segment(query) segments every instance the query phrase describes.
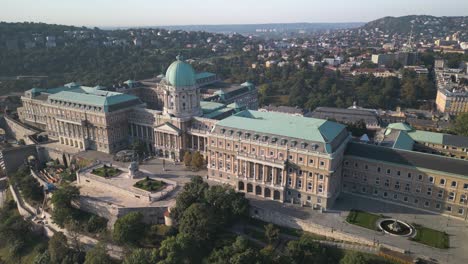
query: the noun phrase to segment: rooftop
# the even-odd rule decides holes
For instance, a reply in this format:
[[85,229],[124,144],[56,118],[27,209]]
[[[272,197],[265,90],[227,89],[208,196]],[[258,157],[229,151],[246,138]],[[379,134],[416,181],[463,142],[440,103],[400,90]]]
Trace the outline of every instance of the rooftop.
[[345,155],[383,162],[392,163],[417,168],[454,174],[461,176],[468,177],[468,161],[436,155],[412,151],[401,150],[361,143],[349,142],[345,154]]
[[102,90],[102,87],[93,87],[79,86],[67,87],[65,86],[52,89],[48,89],[47,91],[53,90],[53,93],[47,98],[51,102],[56,102],[54,101],[94,106],[101,107],[107,112],[111,110],[109,107],[117,105],[123,106],[123,104],[135,105],[141,102],[136,96],[121,93]]
[[221,126],[253,131],[263,133],[295,138],[317,142],[327,143],[333,141],[341,132],[345,130],[345,126],[337,123],[325,120],[319,119],[296,116],[292,116],[288,114],[272,112],[262,112],[249,110],[245,110],[236,114],[226,118],[217,123],[216,126]]

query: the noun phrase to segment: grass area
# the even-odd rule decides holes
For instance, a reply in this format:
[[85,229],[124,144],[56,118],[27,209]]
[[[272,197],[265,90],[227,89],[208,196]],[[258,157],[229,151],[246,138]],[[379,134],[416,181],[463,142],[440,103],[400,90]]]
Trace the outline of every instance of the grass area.
[[416,235],[412,240],[429,246],[438,248],[445,249],[449,248],[449,236],[447,233],[432,229],[419,225],[414,224],[413,226],[416,228]]
[[381,218],[381,216],[362,211],[356,210],[351,210],[346,220],[349,223],[356,225],[373,230],[376,230],[376,224],[377,220]]
[[116,176],[122,172],[122,171],[114,167],[109,167],[105,165],[104,166],[99,168],[95,169],[92,170],[92,173],[98,176],[105,177],[112,177]]
[[139,181],[134,184],[134,187],[142,189],[148,191],[152,192],[156,192],[162,189],[163,189],[166,184],[163,181],[155,180],[149,178],[145,178],[145,179]]

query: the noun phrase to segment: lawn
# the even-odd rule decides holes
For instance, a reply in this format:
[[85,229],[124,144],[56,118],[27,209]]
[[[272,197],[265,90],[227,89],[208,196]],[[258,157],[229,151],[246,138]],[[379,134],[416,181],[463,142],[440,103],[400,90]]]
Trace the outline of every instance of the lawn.
[[152,192],[156,192],[162,189],[163,189],[166,184],[162,181],[154,180],[149,178],[145,178],[145,179],[139,181],[134,184],[134,187],[148,191]]
[[413,225],[416,229],[416,235],[412,240],[426,245],[438,248],[445,249],[449,248],[449,237],[447,233],[432,229],[424,227],[420,225]]
[[346,220],[349,223],[363,227],[374,230],[376,230],[376,224],[377,220],[381,218],[381,216],[362,211],[356,210],[351,210]]
[[[109,167],[105,165],[104,166],[99,168],[95,169],[92,170],[92,173],[98,176],[105,177],[112,177],[116,176],[122,172],[122,171],[114,167]],[[107,176],[106,174],[107,171]]]

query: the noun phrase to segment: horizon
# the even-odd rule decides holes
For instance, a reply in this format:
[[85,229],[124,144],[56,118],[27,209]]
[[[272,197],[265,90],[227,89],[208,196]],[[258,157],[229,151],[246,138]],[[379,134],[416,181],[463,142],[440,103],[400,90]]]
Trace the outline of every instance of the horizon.
[[164,2],[160,0],[135,0],[130,3],[122,0],[85,0],[73,2],[54,0],[35,1],[29,0],[18,0],[5,3],[0,21],[9,22],[26,22],[107,28],[150,27],[183,26],[245,25],[272,24],[317,23],[364,23],[388,16],[397,17],[412,15],[424,15],[440,17],[445,16],[465,16],[468,9],[468,2],[461,3],[457,0],[447,0],[443,2],[435,0],[396,0],[389,3],[378,3],[374,0],[363,0],[356,2],[341,0],[331,2],[321,1],[293,0],[285,4],[282,0],[259,1],[253,2],[242,0],[221,3],[216,0],[206,0],[201,3],[194,0],[180,0],[176,2]]

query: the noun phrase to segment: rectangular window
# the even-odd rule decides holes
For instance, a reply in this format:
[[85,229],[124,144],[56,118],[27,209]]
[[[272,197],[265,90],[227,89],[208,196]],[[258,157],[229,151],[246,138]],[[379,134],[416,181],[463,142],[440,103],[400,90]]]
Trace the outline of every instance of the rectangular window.
[[454,188],[458,187],[457,186],[457,182],[456,181],[452,181],[451,183],[451,187]]
[[314,162],[313,158],[312,160],[311,158],[309,161],[310,164],[313,164]]
[[441,185],[445,185],[446,181],[446,180],[442,178],[442,180],[441,178],[439,184]]
[[427,189],[427,194],[428,196],[432,195],[432,189],[433,188],[429,187]]
[[323,186],[321,183],[318,187],[318,192],[321,193],[323,192]]
[[454,192],[450,192],[448,196],[448,198],[450,201],[454,201],[455,199],[456,194]]
[[408,178],[411,178],[412,176],[411,172],[410,174],[409,172],[407,175]]
[[439,190],[437,195],[439,199],[440,198],[443,198],[444,192],[444,190]]
[[432,177],[429,177],[428,179],[430,183],[434,183],[434,177],[430,176]]

